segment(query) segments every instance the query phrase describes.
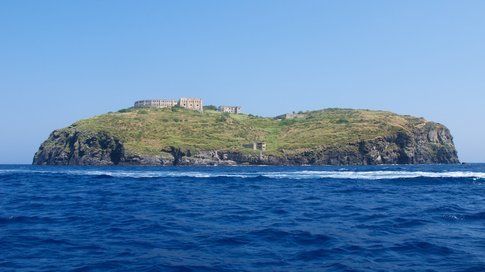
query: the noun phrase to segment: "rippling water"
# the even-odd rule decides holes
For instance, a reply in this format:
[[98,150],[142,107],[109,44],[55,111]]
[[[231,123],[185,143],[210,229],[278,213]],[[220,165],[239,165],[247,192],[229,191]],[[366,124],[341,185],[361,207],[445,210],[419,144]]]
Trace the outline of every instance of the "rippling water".
[[315,167],[225,167],[135,168],[0,166],[0,271],[485,271],[485,164],[448,166]]

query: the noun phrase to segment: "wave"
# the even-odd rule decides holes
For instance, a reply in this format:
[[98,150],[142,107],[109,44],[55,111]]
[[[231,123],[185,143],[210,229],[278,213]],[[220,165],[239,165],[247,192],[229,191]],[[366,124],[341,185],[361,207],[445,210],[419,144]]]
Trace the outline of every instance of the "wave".
[[340,179],[363,180],[381,180],[404,179],[427,178],[458,178],[485,179],[485,172],[463,171],[436,172],[418,171],[350,171],[346,170],[328,171],[255,171],[239,172],[219,171],[215,172],[197,171],[169,171],[165,170],[155,171],[145,171],[107,170],[44,170],[22,169],[0,169],[0,176],[4,175],[25,174],[48,175],[64,175],[87,176],[95,176],[99,178],[133,178],[137,179],[164,178],[181,178],[185,177],[192,178],[232,178],[251,179],[255,178],[270,179],[295,179],[299,180],[310,179]]

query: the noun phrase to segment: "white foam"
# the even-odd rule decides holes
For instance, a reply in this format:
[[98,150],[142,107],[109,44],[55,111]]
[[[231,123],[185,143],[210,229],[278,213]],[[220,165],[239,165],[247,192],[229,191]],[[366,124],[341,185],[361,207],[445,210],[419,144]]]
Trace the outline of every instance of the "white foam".
[[391,179],[406,179],[423,177],[436,178],[485,178],[485,172],[466,172],[462,171],[448,172],[435,172],[413,171],[298,171],[300,172],[284,173],[269,173],[267,177],[300,179],[315,178],[350,179],[363,179],[368,180]]
[[222,177],[235,178],[248,178],[263,177],[276,179],[351,179],[372,180],[395,179],[409,179],[422,177],[429,178],[464,178],[485,179],[485,172],[463,171],[437,172],[415,171],[393,171],[389,170],[383,171],[351,171],[340,169],[336,171],[242,171],[238,172],[232,171],[211,172],[207,171],[175,171],[171,170],[149,171],[138,170],[134,171],[118,170],[45,170],[23,169],[0,169],[0,175],[16,173],[47,174],[57,175],[58,174],[82,176],[108,176],[120,178],[162,178],[171,177],[210,178]]

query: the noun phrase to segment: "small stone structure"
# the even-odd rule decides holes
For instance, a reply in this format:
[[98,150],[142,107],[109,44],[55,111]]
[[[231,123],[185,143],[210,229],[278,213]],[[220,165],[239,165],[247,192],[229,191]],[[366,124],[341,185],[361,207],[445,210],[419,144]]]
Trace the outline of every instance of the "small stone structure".
[[228,113],[238,114],[241,113],[241,107],[239,106],[219,106],[218,110],[219,112]]
[[304,118],[305,116],[306,115],[302,113],[298,113],[292,112],[294,113],[288,113],[281,115],[275,117],[274,119],[278,119],[282,120],[291,119]]
[[254,150],[266,151],[266,148],[267,146],[265,142],[253,142],[251,143],[242,145],[244,146],[242,147],[249,148],[250,148]]
[[135,108],[171,108],[177,106],[191,110],[203,111],[203,103],[202,99],[196,98],[180,98],[177,102],[176,100],[164,99],[146,100],[136,101],[134,105]]
[[265,142],[258,142],[257,144],[256,142],[256,147],[257,149],[262,151],[266,151],[266,148],[267,146]]

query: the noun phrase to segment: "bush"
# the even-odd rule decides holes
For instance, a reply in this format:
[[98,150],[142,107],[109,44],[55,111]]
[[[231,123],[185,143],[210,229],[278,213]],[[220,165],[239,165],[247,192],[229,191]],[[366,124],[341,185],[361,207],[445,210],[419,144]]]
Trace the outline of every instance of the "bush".
[[122,109],[117,112],[119,113],[123,113],[130,112],[130,109]]
[[284,119],[280,121],[280,124],[285,126],[288,125],[294,124],[299,121],[296,119]]
[[208,106],[204,106],[203,109],[206,110],[211,110],[216,111],[219,109],[214,105],[206,105]]
[[336,123],[339,124],[348,124],[349,122],[347,119],[341,118],[339,119],[338,119]]
[[230,114],[228,113],[223,113],[218,119],[219,122],[223,122],[227,121],[230,117]]

